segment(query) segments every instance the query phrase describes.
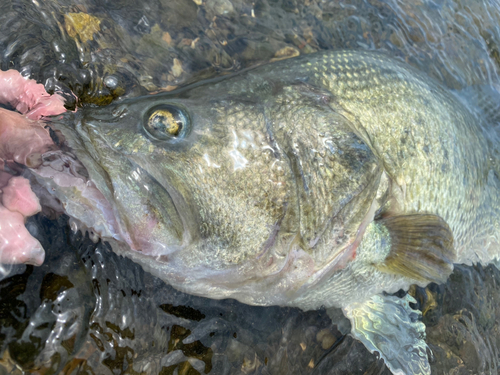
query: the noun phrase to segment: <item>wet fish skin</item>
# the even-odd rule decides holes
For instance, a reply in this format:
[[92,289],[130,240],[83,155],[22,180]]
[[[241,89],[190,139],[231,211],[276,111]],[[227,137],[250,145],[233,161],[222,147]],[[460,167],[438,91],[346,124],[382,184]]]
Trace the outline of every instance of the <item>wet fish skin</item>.
[[[387,259],[390,249],[368,247],[366,243],[373,230],[362,231],[377,218],[411,214],[433,214],[443,219],[454,239],[452,262],[490,261],[498,252],[498,177],[488,155],[490,151],[481,122],[447,90],[409,66],[376,53],[340,51],[319,53],[263,66],[227,78],[199,84],[170,93],[129,100],[101,109],[86,110],[75,129],[60,129],[71,142],[78,138],[90,177],[111,201],[122,232],[131,234],[127,244],[138,252],[117,245],[114,249],[142,264],[144,268],[185,292],[216,298],[235,298],[246,303],[292,305],[307,309],[329,306],[343,307],[383,291],[391,293],[421,280],[378,267]],[[152,110],[167,105],[186,113],[189,130],[184,137],[161,140],[151,136],[144,127]]]

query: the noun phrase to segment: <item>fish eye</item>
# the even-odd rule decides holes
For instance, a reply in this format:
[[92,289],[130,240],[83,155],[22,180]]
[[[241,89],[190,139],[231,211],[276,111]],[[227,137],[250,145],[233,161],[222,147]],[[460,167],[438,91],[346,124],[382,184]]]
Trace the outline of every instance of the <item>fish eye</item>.
[[181,108],[170,105],[162,105],[162,106],[151,109],[148,113],[143,126],[147,133],[154,138],[158,140],[170,140],[184,137],[187,133],[189,124],[189,120],[185,111]]

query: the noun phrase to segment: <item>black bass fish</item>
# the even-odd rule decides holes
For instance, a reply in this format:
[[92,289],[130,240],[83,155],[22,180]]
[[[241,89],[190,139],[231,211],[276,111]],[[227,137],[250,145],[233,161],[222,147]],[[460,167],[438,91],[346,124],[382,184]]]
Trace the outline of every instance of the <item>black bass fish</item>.
[[183,292],[217,299],[234,298],[246,304],[296,306],[305,309],[340,307],[352,322],[352,334],[373,351],[379,351],[393,373],[429,374],[423,323],[418,320],[419,312],[410,308],[411,297],[399,298],[386,295],[415,284],[446,281],[455,263],[490,262],[499,254],[499,178],[495,150],[483,122],[447,89],[411,67],[377,53],[340,51],[319,53],[269,64],[216,80],[199,83],[174,92],[127,100],[99,109],[85,109],[76,113],[74,125],[55,121],[51,125],[65,136],[63,151],[51,151],[39,168],[33,169],[33,181],[55,197],[78,225],[91,228],[103,239],[111,242],[114,250],[142,265],[145,269]]

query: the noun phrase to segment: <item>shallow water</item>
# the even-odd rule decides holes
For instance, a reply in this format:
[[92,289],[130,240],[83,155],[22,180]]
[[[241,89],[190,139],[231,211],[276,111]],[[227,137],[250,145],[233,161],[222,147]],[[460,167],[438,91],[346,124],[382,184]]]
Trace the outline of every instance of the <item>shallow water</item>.
[[[207,77],[225,74],[274,59],[326,49],[375,49],[404,60],[467,97],[469,88],[485,84],[493,90],[492,108],[496,108],[495,89],[498,85],[500,3],[491,1],[444,1],[440,2],[358,1],[273,0],[263,1],[223,0],[101,1],[4,1],[0,6],[0,68],[14,68],[44,83],[48,90],[74,91],[84,105],[104,105],[119,98],[171,89]],[[28,221],[28,228],[42,243],[48,254],[43,267],[19,266],[13,270],[12,276],[0,282],[0,373],[52,373],[237,374],[300,374],[389,373],[382,363],[359,343],[337,330],[345,327],[345,319],[332,322],[324,310],[305,312],[290,308],[247,306],[232,300],[216,301],[179,293],[128,260],[114,255],[106,244],[94,244],[87,238],[71,232],[64,216],[52,221],[40,214]],[[459,266],[446,285],[412,290],[424,314],[429,345],[433,353],[433,374],[498,373],[500,273],[494,266]]]

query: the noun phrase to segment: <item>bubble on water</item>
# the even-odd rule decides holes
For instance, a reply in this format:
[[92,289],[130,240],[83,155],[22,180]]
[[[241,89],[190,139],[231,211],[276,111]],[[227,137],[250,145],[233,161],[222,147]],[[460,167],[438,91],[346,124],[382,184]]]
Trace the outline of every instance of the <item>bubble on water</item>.
[[112,76],[109,76],[105,77],[104,82],[104,84],[108,89],[113,90],[117,88],[119,83],[117,77],[110,75]]

